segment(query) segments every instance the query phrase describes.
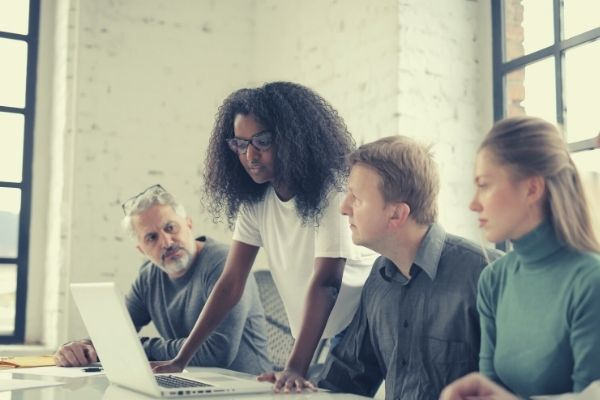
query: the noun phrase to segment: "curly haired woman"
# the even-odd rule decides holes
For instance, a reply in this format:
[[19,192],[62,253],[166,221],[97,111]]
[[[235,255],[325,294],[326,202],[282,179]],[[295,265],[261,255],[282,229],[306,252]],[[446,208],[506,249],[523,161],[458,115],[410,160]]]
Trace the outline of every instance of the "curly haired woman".
[[323,98],[308,88],[290,82],[273,82],[256,89],[241,89],[230,95],[219,109],[209,145],[205,173],[205,189],[210,211],[217,220],[224,212],[230,226],[235,225],[232,244],[224,270],[194,328],[175,360],[153,363],[155,372],[171,372],[183,369],[198,347],[238,301],[242,293],[259,248],[263,247],[266,251],[274,281],[284,303],[295,344],[284,371],[263,373],[258,379],[273,382],[275,391],[300,391],[305,388],[315,389],[306,376],[311,359],[321,337],[332,338],[333,347],[353,317],[359,301],[361,289],[376,255],[352,243],[350,228],[339,211],[346,174],[345,158],[354,148],[354,142],[340,116]]

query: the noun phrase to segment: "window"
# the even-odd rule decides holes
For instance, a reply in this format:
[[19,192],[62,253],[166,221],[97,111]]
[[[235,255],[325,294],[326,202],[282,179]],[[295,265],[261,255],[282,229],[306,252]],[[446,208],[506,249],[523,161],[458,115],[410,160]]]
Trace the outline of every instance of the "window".
[[562,126],[574,161],[580,171],[591,205],[597,233],[600,235],[600,127],[600,113],[598,107],[600,90],[600,2],[584,0],[547,0],[539,1],[517,0],[492,0],[494,88],[494,119],[499,120],[505,117],[526,114],[540,117]]
[[38,30],[39,18],[39,0],[0,1],[0,183],[0,343],[14,343],[23,342],[25,326],[25,305],[27,285],[28,235],[30,214],[32,153]]

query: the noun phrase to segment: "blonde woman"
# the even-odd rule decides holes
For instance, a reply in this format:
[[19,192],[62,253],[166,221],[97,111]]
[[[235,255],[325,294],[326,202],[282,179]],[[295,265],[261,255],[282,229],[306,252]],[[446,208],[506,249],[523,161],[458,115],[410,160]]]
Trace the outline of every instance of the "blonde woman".
[[591,226],[591,218],[578,173],[556,127],[540,119],[528,117],[504,119],[496,124],[484,139],[477,156],[475,179],[477,191],[469,208],[479,214],[479,221],[487,241],[496,242],[511,240],[514,250],[497,260],[482,272],[478,287],[478,309],[481,320],[480,372],[518,395],[551,394],[580,391],[593,381],[600,378],[600,246]]

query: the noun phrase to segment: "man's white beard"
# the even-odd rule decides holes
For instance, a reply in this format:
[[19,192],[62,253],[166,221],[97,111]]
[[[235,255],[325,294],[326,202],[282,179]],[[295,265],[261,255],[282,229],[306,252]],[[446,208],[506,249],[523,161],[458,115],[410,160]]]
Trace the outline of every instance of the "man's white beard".
[[160,268],[168,274],[172,274],[179,275],[188,270],[191,265],[192,257],[188,250],[184,248],[180,248],[183,254],[179,259],[172,261],[164,263]]

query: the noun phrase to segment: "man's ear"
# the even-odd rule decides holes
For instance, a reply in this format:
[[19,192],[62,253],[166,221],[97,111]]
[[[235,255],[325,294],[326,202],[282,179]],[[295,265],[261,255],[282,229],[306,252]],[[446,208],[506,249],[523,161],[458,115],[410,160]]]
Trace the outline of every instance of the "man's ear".
[[410,214],[410,206],[406,203],[402,202],[398,203],[392,205],[391,213],[389,223],[391,227],[399,227],[403,225],[407,220]]
[[145,256],[146,255],[144,251],[142,249],[140,245],[138,245],[140,244],[136,245],[136,249],[143,255]]
[[186,223],[189,229],[191,230],[193,225],[192,224],[192,220],[189,216],[187,217],[186,218]]

